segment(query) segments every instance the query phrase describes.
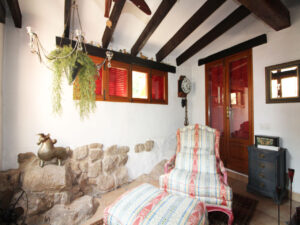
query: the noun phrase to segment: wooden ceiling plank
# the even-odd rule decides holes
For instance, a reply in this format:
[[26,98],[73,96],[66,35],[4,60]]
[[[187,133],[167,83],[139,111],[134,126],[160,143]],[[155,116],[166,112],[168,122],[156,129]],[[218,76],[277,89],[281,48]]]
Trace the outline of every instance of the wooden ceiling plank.
[[0,23],[5,23],[5,21],[6,13],[5,8],[3,4],[3,0],[0,0]]
[[154,14],[139,37],[131,49],[131,55],[132,55],[136,56],[141,49],[142,49],[153,33],[174,5],[175,4],[177,0],[163,0]]
[[120,16],[125,3],[125,0],[117,0],[119,1],[115,1],[115,3],[113,9],[109,18],[112,24],[111,28],[110,29],[107,25],[105,29],[105,30],[103,34],[102,41],[102,46],[105,48],[107,48],[111,40],[115,29],[118,22]]
[[65,0],[64,11],[64,32],[63,36],[67,38],[71,37],[70,36],[70,28],[71,12],[72,4],[72,0]]
[[283,3],[279,0],[271,0],[273,1],[267,0],[237,0],[246,7],[258,17],[271,27],[277,31],[289,27],[291,24],[290,19],[290,15],[289,11]]
[[197,41],[178,57],[176,59],[177,66],[181,65],[183,63],[202,49],[219,37],[224,33],[234,26],[246,17],[251,13],[246,7],[242,6],[240,6],[233,12],[227,17],[212,29]]
[[22,16],[21,11],[20,9],[18,0],[8,0],[6,1],[10,10],[15,26],[15,27],[20,28],[22,28]]
[[198,27],[211,15],[212,15],[214,11],[218,9],[226,0],[207,0],[196,12],[175,34],[157,53],[156,55],[156,59],[159,63],[160,62],[168,55],[183,41]]

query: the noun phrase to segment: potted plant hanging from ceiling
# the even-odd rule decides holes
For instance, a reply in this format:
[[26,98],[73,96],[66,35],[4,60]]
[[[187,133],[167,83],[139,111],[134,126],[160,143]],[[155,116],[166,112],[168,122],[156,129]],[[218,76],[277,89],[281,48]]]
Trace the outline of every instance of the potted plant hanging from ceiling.
[[[97,71],[94,63],[86,53],[81,50],[79,50],[72,54],[73,48],[66,45],[62,47],[58,47],[50,53],[49,58],[50,65],[53,71],[53,85],[52,89],[53,101],[53,111],[56,113],[61,113],[62,109],[61,101],[62,89],[62,79],[64,74],[70,86],[77,76],[79,86],[77,91],[79,100],[76,103],[77,108],[78,106],[81,118],[88,116],[88,114],[94,110],[95,106],[95,75]],[[50,59],[55,58],[55,61]],[[63,56],[70,55],[67,57]]]
[[[68,17],[70,20],[70,15],[76,15],[80,26],[80,30],[75,30],[74,34],[75,36],[75,44],[72,48],[72,40],[69,45],[59,46],[49,54],[46,54],[44,49],[36,33],[32,32],[31,27],[27,27],[27,32],[30,38],[30,44],[31,52],[35,53],[39,56],[40,62],[43,62],[43,57],[47,59],[51,70],[53,70],[53,85],[52,89],[53,101],[53,112],[58,114],[62,112],[62,106],[61,101],[62,97],[62,85],[63,77],[65,77],[70,86],[76,78],[78,79],[78,86],[74,87],[77,89],[76,93],[78,93],[78,101],[75,102],[79,110],[80,116],[82,119],[88,116],[95,108],[95,76],[100,68],[105,62],[107,58],[109,63],[113,55],[110,51],[105,52],[107,56],[102,64],[96,66],[87,53],[85,46],[78,10],[78,7],[75,0],[72,5],[72,12]],[[73,32],[71,32],[71,38],[69,39],[73,40]],[[75,21],[73,17],[71,21]]]

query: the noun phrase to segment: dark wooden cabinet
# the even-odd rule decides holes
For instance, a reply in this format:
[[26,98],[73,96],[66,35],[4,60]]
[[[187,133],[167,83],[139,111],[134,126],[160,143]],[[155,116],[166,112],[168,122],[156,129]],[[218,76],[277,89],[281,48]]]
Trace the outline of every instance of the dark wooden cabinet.
[[[277,151],[268,150],[257,148],[253,145],[248,147],[248,157],[249,173],[248,180],[247,191],[251,192],[258,193],[267,197],[271,197],[277,203],[281,203],[282,199],[286,196],[287,192],[286,187],[286,177],[285,173],[286,169],[286,149],[281,148]],[[276,190],[278,186],[281,188],[281,192],[278,199],[278,196]]]

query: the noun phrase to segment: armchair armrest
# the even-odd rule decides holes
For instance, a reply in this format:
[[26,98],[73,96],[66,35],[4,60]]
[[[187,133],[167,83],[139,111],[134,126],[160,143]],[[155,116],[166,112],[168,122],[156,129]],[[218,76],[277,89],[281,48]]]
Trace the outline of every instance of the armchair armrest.
[[170,172],[175,166],[176,154],[175,154],[169,161],[168,160],[164,166],[164,170],[165,174]]
[[220,175],[222,176],[223,180],[223,181],[227,186],[228,184],[227,177],[227,173],[226,168],[225,168],[223,163],[222,160],[219,160],[219,164],[218,162],[220,170]]

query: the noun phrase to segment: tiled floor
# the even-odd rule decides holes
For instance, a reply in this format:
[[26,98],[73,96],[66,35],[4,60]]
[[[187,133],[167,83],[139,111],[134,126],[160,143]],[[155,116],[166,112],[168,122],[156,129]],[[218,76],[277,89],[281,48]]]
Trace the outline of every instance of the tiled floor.
[[[236,193],[256,199],[259,201],[253,216],[251,220],[250,225],[278,225],[277,214],[277,206],[271,199],[249,193],[246,190],[246,183],[235,179],[229,178],[229,183],[235,193]],[[103,209],[110,204],[115,200],[122,194],[128,190],[141,184],[146,182],[158,186],[158,181],[153,179],[146,175],[144,175],[139,178],[133,182],[127,185],[125,185],[111,192],[104,194],[99,201],[100,205],[97,211],[93,217],[84,224],[89,225],[94,222],[101,219],[103,216]],[[286,225],[289,218],[289,201],[285,201],[280,207],[280,211],[281,217],[280,216],[281,225]],[[296,207],[300,206],[300,203],[293,201],[293,213]]]
[[[255,195],[247,192],[246,189],[246,183],[238,180],[230,179],[229,178],[229,183],[235,193],[239,193],[239,194],[253,198],[258,200],[258,204],[255,211],[250,223],[250,225],[277,225],[278,223],[278,208],[277,206],[272,199],[267,198],[259,195]],[[289,220],[289,212],[290,207],[288,199],[280,205],[280,217],[281,225],[286,225],[288,220]],[[293,211],[291,212],[295,212],[295,208],[300,206],[300,203],[298,202],[293,201]]]

